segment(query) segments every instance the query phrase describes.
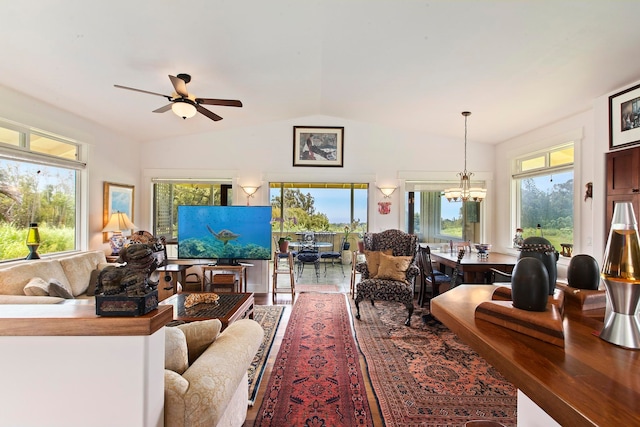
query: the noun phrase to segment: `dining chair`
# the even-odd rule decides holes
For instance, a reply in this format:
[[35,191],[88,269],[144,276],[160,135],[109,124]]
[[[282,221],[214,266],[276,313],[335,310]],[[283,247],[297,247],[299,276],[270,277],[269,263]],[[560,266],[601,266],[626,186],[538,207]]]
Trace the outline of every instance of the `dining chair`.
[[[280,256],[282,253],[276,251],[274,254],[274,264],[272,282],[272,299],[274,303],[278,292],[290,291],[292,298],[292,304],[295,296],[295,291],[294,258],[292,252],[287,252],[285,257]],[[278,275],[289,275],[290,288],[286,288],[278,287]]]
[[313,264],[315,270],[317,283],[319,280],[320,256],[315,242],[315,237],[313,232],[305,232],[296,258],[298,275],[298,279],[302,276],[305,264]]
[[[418,304],[421,308],[432,298],[440,294],[440,287],[442,283],[446,284],[451,283],[451,277],[433,268],[430,247],[428,246],[420,246],[418,254],[418,267],[420,268],[421,276],[421,285],[418,300]],[[429,292],[430,296],[426,297]]]
[[512,274],[494,268],[490,268],[487,274],[487,283],[491,284],[492,283],[498,283],[511,282]]
[[[334,251],[333,245],[329,250],[320,252],[320,257],[324,260],[325,270],[325,278],[327,274],[327,264],[328,264],[327,260],[331,260],[332,267],[334,266],[336,261],[338,261],[344,278],[345,276],[344,268],[342,262],[342,250]],[[346,238],[342,238],[340,244],[339,249],[342,249],[344,245],[345,239]],[[333,244],[333,240],[331,243]]]

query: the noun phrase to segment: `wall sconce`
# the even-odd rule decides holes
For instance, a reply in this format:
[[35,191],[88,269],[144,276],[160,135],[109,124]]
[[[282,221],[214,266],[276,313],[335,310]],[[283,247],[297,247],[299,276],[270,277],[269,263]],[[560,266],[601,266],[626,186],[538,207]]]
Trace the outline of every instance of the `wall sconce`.
[[378,188],[383,194],[385,198],[390,198],[390,197],[396,189],[398,187],[378,187]]
[[240,186],[247,195],[247,206],[250,206],[250,198],[254,197],[254,195],[260,187],[261,186]]
[[26,240],[26,244],[30,251],[28,255],[25,259],[41,259],[37,253],[37,249],[40,244],[40,238],[37,223],[30,223]]
[[105,232],[112,232],[113,234],[110,240],[110,245],[112,249],[112,256],[117,256],[124,245],[125,239],[121,232],[135,229],[136,227],[131,221],[126,213],[120,212],[114,212],[111,216],[109,221],[102,231]]

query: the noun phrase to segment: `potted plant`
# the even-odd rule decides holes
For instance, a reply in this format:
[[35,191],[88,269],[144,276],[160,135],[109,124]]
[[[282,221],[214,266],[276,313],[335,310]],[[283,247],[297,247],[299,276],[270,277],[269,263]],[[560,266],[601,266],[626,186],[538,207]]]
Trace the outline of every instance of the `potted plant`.
[[291,239],[292,238],[288,236],[284,236],[279,238],[278,243],[280,253],[284,253],[288,252],[289,241],[290,243]]
[[345,226],[344,229],[344,240],[342,250],[344,250],[346,251],[350,249],[349,235],[350,235],[351,230],[349,226]]

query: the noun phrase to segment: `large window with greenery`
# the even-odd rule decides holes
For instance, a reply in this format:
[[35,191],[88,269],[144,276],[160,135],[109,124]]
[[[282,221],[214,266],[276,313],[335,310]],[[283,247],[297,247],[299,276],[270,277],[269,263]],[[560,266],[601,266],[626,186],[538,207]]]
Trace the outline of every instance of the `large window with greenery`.
[[216,180],[183,181],[176,179],[153,179],[153,212],[154,218],[153,233],[157,236],[163,236],[170,242],[177,240],[177,210],[180,205],[196,206],[207,205],[227,205],[232,196],[230,183]]
[[339,236],[343,236],[348,226],[350,244],[354,244],[356,237],[367,231],[367,214],[368,184],[356,183],[270,183],[270,200],[273,210],[273,220],[272,224],[274,236],[295,238],[295,232],[312,231],[325,231],[334,232]]
[[419,235],[420,241],[433,243],[455,241],[453,242],[467,241],[478,242],[482,240],[480,236],[480,203],[471,201],[466,202],[458,201],[448,201],[444,196],[443,189],[453,184],[449,183],[407,181],[406,204],[408,208],[406,214],[406,232]]
[[0,121],[0,242],[0,261],[25,258],[29,251],[25,244],[29,223],[37,223],[41,240],[38,251],[40,255],[76,250],[79,245],[78,229],[80,186],[80,176],[86,165],[78,160],[81,153],[81,145],[71,140],[14,123]]
[[516,228],[523,228],[523,237],[537,236],[541,235],[547,239],[559,250],[561,243],[573,243],[573,224],[574,213],[573,209],[574,191],[574,143],[567,143],[545,151],[533,153],[514,159],[514,173],[512,179],[514,191]]

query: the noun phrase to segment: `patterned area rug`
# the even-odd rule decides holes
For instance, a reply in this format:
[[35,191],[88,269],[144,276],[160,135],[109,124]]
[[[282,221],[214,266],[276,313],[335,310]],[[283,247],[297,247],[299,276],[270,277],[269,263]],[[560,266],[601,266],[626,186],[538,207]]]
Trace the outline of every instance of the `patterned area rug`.
[[256,305],[254,308],[254,320],[258,322],[263,327],[264,333],[264,338],[248,370],[249,386],[249,407],[254,405],[262,378],[282,315],[284,311],[284,306],[264,306]]
[[255,426],[315,426],[373,426],[362,374],[358,361],[358,352],[352,333],[345,294],[331,293],[301,293],[295,302],[283,340],[270,377],[262,404],[256,416]]
[[296,292],[339,292],[338,285],[320,285],[296,284],[295,289],[296,287]]
[[[411,328],[404,326],[403,322],[406,317],[406,309],[402,304],[376,300],[374,308],[369,302],[360,304],[361,320],[354,320],[357,341],[367,363],[367,368],[386,426],[461,426],[469,420],[494,420],[509,426],[516,426],[516,388],[502,377],[496,370],[443,325],[433,320],[425,324],[420,319],[420,308],[414,312]],[[352,301],[352,313],[356,309]]]

